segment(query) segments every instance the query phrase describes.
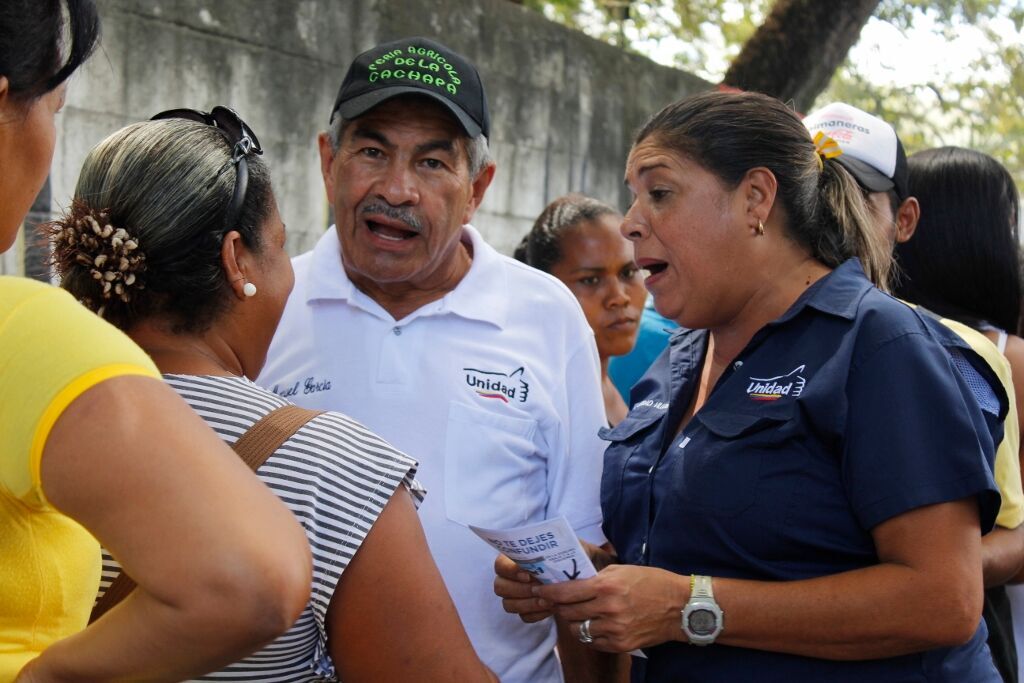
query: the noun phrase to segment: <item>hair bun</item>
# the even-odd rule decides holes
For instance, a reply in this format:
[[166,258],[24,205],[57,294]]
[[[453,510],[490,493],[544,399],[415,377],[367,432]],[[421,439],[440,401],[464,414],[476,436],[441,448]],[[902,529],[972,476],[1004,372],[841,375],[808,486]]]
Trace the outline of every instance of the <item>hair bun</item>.
[[[48,225],[54,249],[53,260],[61,276],[65,278],[77,270],[81,274],[88,274],[96,284],[96,298],[82,301],[101,314],[105,302],[115,298],[127,304],[131,299],[133,291],[144,289],[145,285],[142,275],[146,269],[146,258],[139,245],[139,240],[122,227],[115,228],[111,223],[107,209],[97,210],[81,200],[75,200],[69,212]],[[93,305],[97,300],[99,307]]]

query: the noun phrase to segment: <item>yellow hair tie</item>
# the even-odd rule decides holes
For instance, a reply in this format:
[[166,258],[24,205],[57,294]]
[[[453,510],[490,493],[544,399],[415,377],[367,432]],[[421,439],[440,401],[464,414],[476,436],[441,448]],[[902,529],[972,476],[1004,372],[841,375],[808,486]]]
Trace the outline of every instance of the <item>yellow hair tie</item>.
[[831,159],[842,155],[842,149],[836,141],[822,131],[818,131],[813,138],[813,142],[815,146],[819,168],[823,170],[824,166],[823,159]]

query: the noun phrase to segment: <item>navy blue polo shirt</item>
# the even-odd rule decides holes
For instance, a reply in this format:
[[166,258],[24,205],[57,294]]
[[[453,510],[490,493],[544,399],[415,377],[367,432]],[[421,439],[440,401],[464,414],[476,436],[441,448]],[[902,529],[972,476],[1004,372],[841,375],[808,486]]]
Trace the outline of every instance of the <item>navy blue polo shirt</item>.
[[[982,412],[933,330],[918,313],[870,285],[857,261],[851,259],[810,287],[784,315],[761,329],[718,381],[705,404],[678,436],[675,432],[699,378],[707,344],[707,332],[681,329],[631,393],[632,410],[624,421],[601,435],[608,441],[601,492],[605,531],[623,562],[658,567],[677,573],[771,581],[802,580],[878,564],[871,531],[877,524],[914,508],[975,496],[984,532],[992,528],[1001,501],[990,469],[995,450]],[[840,662],[720,645],[699,647],[673,642],[646,649],[647,662],[634,658],[634,681],[781,681],[999,681],[985,642],[984,623],[966,645],[881,660]],[[880,604],[878,617],[884,620],[886,607]]]

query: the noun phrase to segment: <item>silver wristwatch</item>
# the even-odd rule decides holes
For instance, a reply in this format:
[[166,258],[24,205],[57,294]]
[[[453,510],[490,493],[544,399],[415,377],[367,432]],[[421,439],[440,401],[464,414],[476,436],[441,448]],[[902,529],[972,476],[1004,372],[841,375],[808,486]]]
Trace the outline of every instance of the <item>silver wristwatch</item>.
[[691,578],[691,596],[681,613],[681,627],[687,637],[690,644],[702,646],[712,644],[723,630],[723,613],[714,598],[711,577],[694,575]]

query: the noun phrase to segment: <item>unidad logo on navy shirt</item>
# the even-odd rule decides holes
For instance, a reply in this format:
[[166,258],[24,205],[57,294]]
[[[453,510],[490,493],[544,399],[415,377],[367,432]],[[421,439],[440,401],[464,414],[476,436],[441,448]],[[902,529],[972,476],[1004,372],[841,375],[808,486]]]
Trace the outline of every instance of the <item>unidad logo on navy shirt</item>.
[[805,365],[801,365],[787,374],[769,378],[759,378],[751,377],[746,392],[751,399],[758,401],[773,401],[786,396],[797,397],[801,395],[807,381],[801,374],[805,369]]
[[529,386],[524,377],[524,366],[510,372],[487,371],[473,368],[463,368],[466,384],[474,390],[480,398],[499,400],[505,403],[513,401],[526,402],[529,390]]

